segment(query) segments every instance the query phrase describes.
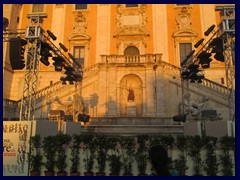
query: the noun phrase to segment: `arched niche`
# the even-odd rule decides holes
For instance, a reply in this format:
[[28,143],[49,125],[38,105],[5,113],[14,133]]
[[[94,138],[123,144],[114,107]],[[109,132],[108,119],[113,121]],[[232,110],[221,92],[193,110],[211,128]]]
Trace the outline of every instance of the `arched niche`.
[[120,82],[120,115],[123,116],[128,116],[127,113],[128,95],[129,92],[128,89],[131,88],[134,90],[134,103],[136,106],[136,115],[137,117],[141,117],[143,114],[143,83],[140,77],[135,74],[128,74],[123,77]]
[[124,54],[125,56],[128,55],[140,55],[139,49],[137,47],[133,46],[129,46],[124,50]]

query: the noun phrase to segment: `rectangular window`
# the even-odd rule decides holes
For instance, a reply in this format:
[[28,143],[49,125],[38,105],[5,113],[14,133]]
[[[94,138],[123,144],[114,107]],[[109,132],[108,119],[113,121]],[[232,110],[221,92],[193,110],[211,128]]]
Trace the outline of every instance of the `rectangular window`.
[[126,4],[126,7],[138,7],[138,4]]
[[83,66],[84,66],[85,54],[85,47],[83,46],[74,46],[74,51],[73,55],[75,58],[77,62],[78,63],[82,65]]
[[35,13],[43,12],[44,10],[44,4],[33,4],[32,7],[32,12]]
[[179,44],[180,52],[180,64],[192,50],[192,43],[181,43]]
[[87,4],[75,4],[75,10],[83,10],[87,9]]
[[224,78],[221,78],[221,84],[222,84],[226,83],[224,82]]

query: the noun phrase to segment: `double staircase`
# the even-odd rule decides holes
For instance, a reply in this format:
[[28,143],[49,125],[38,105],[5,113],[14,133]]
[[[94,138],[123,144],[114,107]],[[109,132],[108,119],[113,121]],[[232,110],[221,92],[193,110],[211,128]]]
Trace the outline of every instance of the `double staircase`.
[[[100,132],[111,133],[115,130],[124,134],[126,132],[146,132],[146,129],[151,129],[153,133],[161,131],[162,132],[174,132],[178,133],[182,132],[182,125],[171,125],[169,117],[163,118],[150,118],[150,120],[146,121],[146,117],[137,118],[131,117],[132,118],[125,117],[107,118],[102,118],[94,117],[88,125],[84,126],[83,131],[91,131]],[[59,99],[63,99],[68,96],[74,94],[74,85],[62,85],[62,81],[58,81],[36,92],[36,111],[40,111],[48,105],[48,99],[58,96]],[[145,55],[138,58],[134,57],[134,64],[149,64],[156,65],[160,68],[166,73],[173,75],[181,86],[180,72],[180,68],[161,60],[161,55]],[[84,69],[83,78],[91,78],[96,76],[100,71],[102,67],[107,66],[111,64],[131,64],[133,60],[128,58],[124,58],[124,56],[111,55],[109,56],[102,56],[102,62],[94,65],[88,68]],[[228,88],[224,86],[212,81],[207,79],[203,79],[201,84],[195,83],[190,83],[190,89],[192,87],[201,88],[201,90],[210,92],[215,95],[223,97],[227,99],[228,93]],[[17,110],[20,106],[21,100],[17,101],[13,101],[4,99],[4,116],[8,118],[10,114],[14,112],[16,118],[19,115]],[[41,117],[39,120],[46,118],[46,113],[45,118]],[[130,127],[131,131],[128,131]]]

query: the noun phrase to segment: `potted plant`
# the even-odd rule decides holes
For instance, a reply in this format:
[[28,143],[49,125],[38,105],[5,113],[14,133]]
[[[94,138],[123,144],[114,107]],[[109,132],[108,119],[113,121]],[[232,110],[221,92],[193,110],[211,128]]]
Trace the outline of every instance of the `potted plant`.
[[130,137],[130,136],[128,137],[121,137],[120,141],[121,147],[121,153],[123,165],[124,170],[124,174],[122,175],[126,176],[130,176],[134,175],[132,173],[132,165],[134,158],[135,145],[135,141],[134,137]]
[[56,163],[56,167],[58,171],[57,174],[57,176],[66,176],[66,173],[65,168],[67,167],[66,158],[67,157],[66,153],[66,149],[69,144],[71,140],[71,136],[67,134],[64,134],[60,133],[56,135],[56,148],[57,146],[56,152],[57,150],[56,156],[57,154]]
[[186,156],[186,152],[188,145],[187,147],[188,138],[186,136],[182,135],[178,135],[175,142],[175,146],[177,147],[180,152],[179,158],[174,160],[175,167],[179,176],[186,176],[186,172],[188,168],[186,164],[187,164]]
[[105,171],[107,158],[108,148],[108,138],[104,135],[96,135],[95,140],[96,150],[96,154],[97,166],[96,166],[98,170],[98,172],[96,172],[96,176],[105,176]]
[[43,143],[43,148],[45,160],[44,165],[46,170],[44,172],[46,177],[47,176],[54,176],[55,172],[54,170],[55,166],[55,162],[56,150],[57,149],[56,146],[56,140],[55,136],[46,136],[45,138],[44,136]]
[[95,155],[95,147],[94,140],[95,136],[92,134],[89,133],[81,135],[83,136],[83,147],[82,145],[84,156],[84,160],[83,158],[84,165],[86,172],[84,172],[84,176],[92,176],[95,174],[92,172],[93,168]]
[[204,140],[204,145],[206,149],[206,157],[205,161],[204,168],[205,171],[208,176],[217,176],[219,163],[218,164],[216,151],[217,147],[217,143],[218,139],[219,138],[210,136],[205,136],[203,140]]
[[189,137],[188,152],[189,156],[192,157],[193,161],[194,171],[195,172],[194,176],[202,176],[201,172],[202,168],[202,163],[203,165],[201,157],[201,150],[204,144],[203,145],[203,141],[202,138],[198,135],[194,135],[196,136],[191,136]]
[[107,160],[109,161],[110,173],[109,175],[112,176],[119,176],[122,165],[121,158],[121,156],[118,145],[119,137],[115,136],[112,136],[108,138],[108,146],[110,150],[109,154],[108,155]]
[[29,159],[30,175],[33,176],[39,176],[41,172],[41,166],[43,165],[42,160],[43,157],[40,151],[41,143],[41,136],[38,134],[34,135],[36,136],[31,136],[30,139],[29,143],[30,145]]
[[137,137],[136,152],[134,153],[134,157],[137,163],[137,166],[139,174],[137,175],[142,176],[148,175],[146,173],[147,162],[148,152],[147,154],[148,147],[147,145],[148,135],[138,135]]
[[82,141],[82,136],[80,135],[73,134],[72,139],[73,137],[73,145],[71,147],[71,155],[70,160],[71,164],[70,169],[70,175],[73,176],[79,176],[80,174],[80,172],[78,171],[80,160],[79,156],[80,150],[80,145]]
[[[222,171],[223,176],[233,176],[233,170],[234,166],[233,161],[235,160],[231,158],[233,157],[234,159],[235,155],[235,138],[230,136],[224,136],[219,139],[220,150],[221,149],[222,150],[222,154],[220,156],[220,162],[222,166],[221,173]],[[233,156],[231,157],[230,151],[233,151]]]

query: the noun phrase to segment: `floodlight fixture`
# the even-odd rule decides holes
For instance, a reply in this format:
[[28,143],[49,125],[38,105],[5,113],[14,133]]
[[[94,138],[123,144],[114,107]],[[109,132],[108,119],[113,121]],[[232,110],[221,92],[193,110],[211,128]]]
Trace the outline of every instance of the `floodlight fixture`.
[[75,57],[70,53],[68,53],[69,57],[74,61],[75,61]]
[[186,122],[186,115],[184,114],[179,114],[181,115],[177,115],[173,116],[173,121],[176,122]]
[[194,46],[196,48],[197,48],[203,43],[204,39],[205,38],[201,38]]
[[214,30],[215,26],[214,24],[208,28],[204,33],[205,36],[207,36]]
[[198,56],[197,58],[199,59],[199,64],[201,64],[202,68],[204,68],[205,69],[210,67],[210,62],[213,60],[209,57],[211,57],[211,53],[205,52],[207,51],[202,51]]
[[57,38],[50,30],[47,30],[48,35],[55,41]]
[[191,56],[192,58],[193,53],[194,55],[195,50],[192,50],[181,63],[182,67],[185,63],[186,65],[186,63]]
[[62,43],[59,43],[59,45],[63,50],[65,52],[69,51],[68,50]]

